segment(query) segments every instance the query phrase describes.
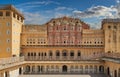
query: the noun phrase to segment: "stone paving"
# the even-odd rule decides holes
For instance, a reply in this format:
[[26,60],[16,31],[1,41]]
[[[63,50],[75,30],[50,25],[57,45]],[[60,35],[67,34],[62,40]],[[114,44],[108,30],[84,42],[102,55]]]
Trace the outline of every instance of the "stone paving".
[[21,75],[17,77],[106,77],[105,74],[94,74],[88,75],[90,74],[86,75],[88,74],[84,75],[65,75],[67,74],[63,75],[58,75],[60,74],[56,75]]
[[17,76],[20,77],[92,77],[89,75],[19,75],[21,76]]

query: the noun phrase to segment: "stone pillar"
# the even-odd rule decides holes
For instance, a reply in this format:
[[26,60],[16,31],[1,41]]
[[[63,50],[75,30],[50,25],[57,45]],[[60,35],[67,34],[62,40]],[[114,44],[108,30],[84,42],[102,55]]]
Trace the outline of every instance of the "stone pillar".
[[0,77],[4,77],[4,72],[1,72],[0,75]]
[[34,73],[37,73],[37,66],[34,66]]
[[46,71],[46,66],[44,66],[44,73],[48,73]]
[[22,73],[23,74],[24,74],[26,69],[25,70],[25,66],[23,66]]
[[10,77],[9,71],[6,71],[5,73],[5,77]]
[[69,65],[67,73],[70,73],[70,67]]
[[32,66],[30,66],[30,73],[32,73]]
[[60,66],[59,69],[59,73],[62,73],[62,66]]

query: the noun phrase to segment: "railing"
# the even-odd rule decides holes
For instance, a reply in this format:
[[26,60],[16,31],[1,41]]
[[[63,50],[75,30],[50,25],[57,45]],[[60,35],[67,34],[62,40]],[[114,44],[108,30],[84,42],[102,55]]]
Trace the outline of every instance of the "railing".
[[113,58],[120,59],[120,53],[105,53],[104,57],[105,56],[106,57]]
[[89,48],[94,47],[103,48],[105,46],[103,45],[40,45],[28,44],[30,45],[26,44],[28,45],[21,45],[22,48],[26,47],[30,48],[28,47],[79,47],[83,48],[81,47],[86,48],[87,48],[91,47]]
[[0,58],[0,69],[4,69],[10,67],[18,65],[22,62],[24,62],[24,57],[10,57],[8,58]]
[[96,55],[83,56],[76,57],[75,55],[74,57],[72,56],[73,57],[67,56],[63,57],[65,56],[55,57],[45,57],[33,56],[25,57],[25,60],[28,61],[75,61],[88,60],[93,60],[102,58],[104,55],[102,54],[94,54]]
[[42,56],[44,57],[36,56],[30,56],[25,58],[26,61],[74,61],[87,60],[95,60],[100,59],[104,57],[112,58],[119,59],[120,59],[120,53],[106,53],[102,52],[104,53],[94,54],[86,56],[78,56],[80,57],[73,56],[75,57],[65,56],[66,57],[62,56],[56,57],[52,57],[46,56],[47,57]]

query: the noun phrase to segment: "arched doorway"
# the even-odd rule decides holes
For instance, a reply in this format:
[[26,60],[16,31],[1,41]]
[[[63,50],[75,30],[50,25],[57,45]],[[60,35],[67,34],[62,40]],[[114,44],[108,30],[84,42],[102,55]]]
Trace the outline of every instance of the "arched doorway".
[[104,66],[100,65],[102,66],[99,66],[99,71],[100,73],[104,73]]
[[19,75],[23,74],[22,73],[22,68],[19,68]]
[[8,73],[6,71],[5,73],[5,77],[8,77]]
[[37,71],[39,74],[40,70],[40,66],[37,66],[37,70],[38,69]]
[[28,66],[30,65],[26,66],[26,73],[30,72],[30,66]]
[[110,75],[110,70],[108,66],[107,71],[107,75],[111,76]]
[[67,72],[67,66],[65,65],[63,66],[62,67],[62,72]]
[[120,77],[120,69],[119,67],[118,73],[118,77]]
[[114,77],[117,77],[117,70],[115,70],[114,73]]

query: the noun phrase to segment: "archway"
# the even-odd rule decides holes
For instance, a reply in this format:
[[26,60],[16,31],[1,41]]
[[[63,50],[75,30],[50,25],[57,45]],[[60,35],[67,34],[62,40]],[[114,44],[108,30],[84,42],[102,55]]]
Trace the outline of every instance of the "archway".
[[107,75],[110,75],[110,70],[108,66],[107,71]]
[[26,72],[30,72],[30,66],[26,66]]
[[37,66],[38,68],[37,72],[39,73],[40,71],[40,66]]
[[65,65],[63,66],[62,67],[62,72],[67,72],[67,66]]
[[94,67],[94,73],[97,73],[98,72],[98,68],[96,64]]
[[114,73],[114,77],[117,77],[117,70],[115,70]]
[[5,77],[8,77],[8,73],[6,71],[5,73]]
[[22,72],[22,68],[19,68],[19,73],[21,76]]
[[102,66],[99,66],[99,71],[100,73],[104,73],[104,66],[100,65]]
[[119,67],[118,73],[118,77],[120,77],[120,69]]

